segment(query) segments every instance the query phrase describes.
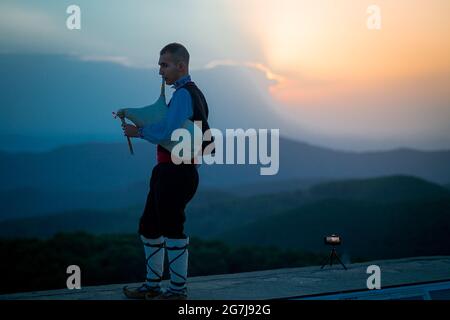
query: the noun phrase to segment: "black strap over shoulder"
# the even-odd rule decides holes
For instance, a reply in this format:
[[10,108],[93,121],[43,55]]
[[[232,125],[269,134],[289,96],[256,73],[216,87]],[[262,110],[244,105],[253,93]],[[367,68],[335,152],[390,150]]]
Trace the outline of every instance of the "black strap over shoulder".
[[[201,91],[194,82],[190,81],[179,88],[185,88],[189,93],[191,97],[193,106],[193,116],[188,120],[195,121],[201,121],[202,125],[202,134],[203,134],[210,129],[208,121],[209,111],[208,105],[206,99]],[[210,141],[202,141],[202,154],[205,155],[205,148],[212,144],[214,147],[214,138],[212,135]],[[158,146],[161,152],[171,153],[162,147]],[[209,154],[215,155],[215,147]],[[170,107],[170,100],[167,106]]]
[[[202,121],[202,132],[203,134],[210,129],[208,121],[209,111],[208,105],[206,100],[203,94],[199,88],[198,88],[194,82],[190,81],[183,85],[182,88],[185,88],[190,93],[193,105],[193,116],[189,119],[192,121]],[[214,143],[214,137],[211,137],[211,141],[203,141],[202,146],[202,152],[209,145]],[[215,150],[214,148],[210,154],[215,154]]]

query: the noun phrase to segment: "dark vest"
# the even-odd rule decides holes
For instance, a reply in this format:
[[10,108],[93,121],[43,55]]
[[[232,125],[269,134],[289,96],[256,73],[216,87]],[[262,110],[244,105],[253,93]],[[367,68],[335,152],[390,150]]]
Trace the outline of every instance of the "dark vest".
[[[189,92],[192,100],[193,116],[188,119],[194,122],[195,121],[202,121],[202,132],[203,134],[210,129],[207,119],[208,119],[209,112],[208,105],[204,96],[200,89],[196,86],[194,82],[190,81],[183,85],[178,89],[185,88]],[[203,141],[202,144],[202,154],[206,147],[214,142],[214,137],[212,137],[210,141]],[[158,152],[165,152],[169,154],[171,153],[159,145],[158,146]],[[214,148],[210,154],[215,154],[215,150]],[[170,107],[170,103],[169,101],[168,107]]]

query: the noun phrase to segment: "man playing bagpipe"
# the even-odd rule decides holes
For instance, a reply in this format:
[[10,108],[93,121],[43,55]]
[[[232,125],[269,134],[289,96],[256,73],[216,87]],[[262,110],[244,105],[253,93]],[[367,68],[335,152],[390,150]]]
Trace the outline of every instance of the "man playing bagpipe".
[[[136,289],[124,288],[124,293],[128,298],[155,299],[187,299],[188,246],[190,238],[184,233],[185,213],[185,208],[196,192],[199,182],[199,177],[195,157],[189,161],[178,164],[174,163],[171,152],[165,148],[171,139],[171,134],[177,129],[187,127],[194,121],[201,121],[201,127],[202,133],[210,129],[207,121],[209,112],[207,103],[204,96],[189,75],[189,53],[183,45],[176,43],[171,43],[163,48],[160,52],[159,65],[159,73],[167,85],[172,85],[175,91],[167,107],[167,112],[156,122],[144,125],[121,124],[127,137],[141,138],[157,145],[157,165],[153,168],[150,180],[150,187],[144,210],[139,223],[139,234],[144,245],[147,267],[147,277],[146,282]],[[127,118],[138,124],[141,115],[137,109],[119,109],[117,115],[123,119]],[[164,260],[165,250],[167,250],[170,278],[170,284],[166,290],[162,290],[161,283],[164,267]],[[213,141],[202,141],[202,151]],[[156,103],[165,103],[165,98]]]

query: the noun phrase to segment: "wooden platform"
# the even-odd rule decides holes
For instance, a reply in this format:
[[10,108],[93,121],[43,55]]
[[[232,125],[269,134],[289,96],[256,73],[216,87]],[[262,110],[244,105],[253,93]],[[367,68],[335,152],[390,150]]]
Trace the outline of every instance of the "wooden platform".
[[[344,270],[340,265],[326,266],[322,271],[320,266],[297,268],[290,268],[233,274],[192,277],[188,279],[189,300],[236,300],[283,299],[295,299],[303,296],[367,289],[366,282],[369,276],[366,272],[369,265],[378,265],[381,269],[381,288],[387,287],[442,280],[450,280],[450,256],[437,256],[435,257],[418,257],[402,259],[373,261],[366,263],[348,265],[348,270]],[[71,290],[65,289],[4,295],[0,295],[0,300],[36,299],[41,300],[118,300],[125,299],[122,293],[122,287],[126,285],[137,287],[139,283],[132,284],[114,284],[100,286],[84,287],[78,290]],[[163,287],[168,286],[168,281],[163,281]]]

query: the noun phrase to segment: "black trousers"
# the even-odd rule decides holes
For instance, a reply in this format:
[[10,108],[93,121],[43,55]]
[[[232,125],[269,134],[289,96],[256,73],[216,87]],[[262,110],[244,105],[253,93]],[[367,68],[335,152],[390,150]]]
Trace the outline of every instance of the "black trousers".
[[187,237],[184,233],[184,223],[186,219],[185,212],[185,207],[195,194],[199,183],[199,178],[197,168],[192,164],[182,164],[176,165],[172,163],[159,163],[153,168],[150,183],[150,188],[143,213],[139,223],[139,234],[149,239],[154,239],[163,236],[173,239],[184,239]]

